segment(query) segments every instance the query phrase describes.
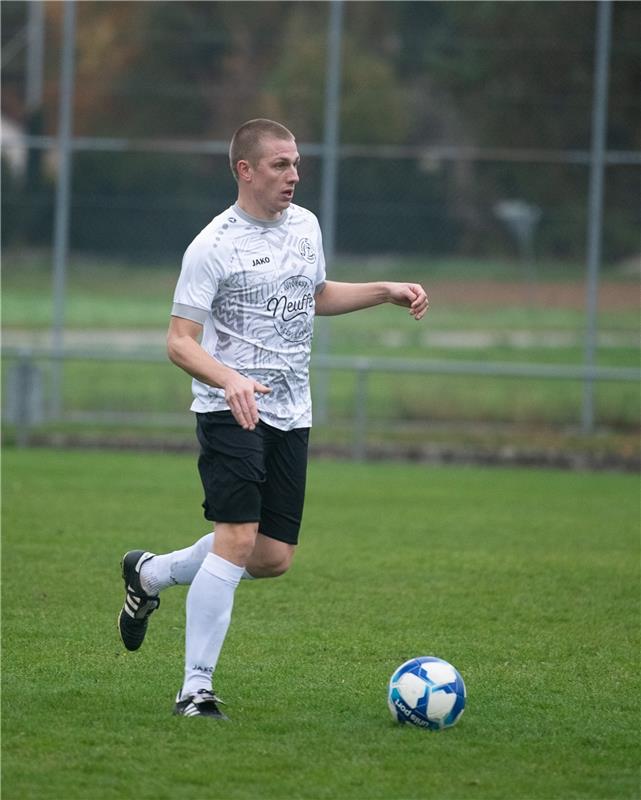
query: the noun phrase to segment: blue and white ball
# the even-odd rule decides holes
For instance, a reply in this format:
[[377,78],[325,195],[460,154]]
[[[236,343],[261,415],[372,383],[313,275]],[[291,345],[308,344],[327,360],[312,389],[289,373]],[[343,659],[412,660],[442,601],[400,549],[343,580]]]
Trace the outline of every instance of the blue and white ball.
[[388,706],[393,718],[400,723],[407,723],[432,730],[440,730],[456,725],[464,710],[466,701],[466,690],[464,682],[458,671],[448,662],[436,657],[428,656],[411,659],[399,666],[390,679],[388,694]]

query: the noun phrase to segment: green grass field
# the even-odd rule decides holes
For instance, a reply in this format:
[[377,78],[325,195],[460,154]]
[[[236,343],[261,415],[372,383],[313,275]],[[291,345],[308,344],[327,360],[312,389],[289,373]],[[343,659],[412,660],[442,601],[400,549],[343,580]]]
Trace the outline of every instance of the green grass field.
[[[216,689],[228,703],[229,723],[173,718],[170,712],[182,671],[184,587],[166,591],[142,651],[127,654],[119,643],[115,621],[122,599],[118,559],[131,546],[163,551],[188,544],[207,530],[200,513],[200,491],[193,457],[41,450],[5,451],[3,477],[3,800],[164,800],[329,798],[336,800],[447,798],[454,800],[609,800],[639,797],[639,485],[637,476],[312,462],[301,549],[289,574],[277,580],[240,584],[233,623],[219,666]],[[386,683],[394,668],[408,657],[432,653],[454,662],[466,680],[469,704],[459,726],[438,734],[394,725],[385,706]]]

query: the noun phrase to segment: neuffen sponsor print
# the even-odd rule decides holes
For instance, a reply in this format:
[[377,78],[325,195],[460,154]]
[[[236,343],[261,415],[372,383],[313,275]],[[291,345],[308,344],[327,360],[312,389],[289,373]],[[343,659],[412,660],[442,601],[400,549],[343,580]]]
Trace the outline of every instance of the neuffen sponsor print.
[[314,283],[308,276],[300,275],[290,277],[280,285],[275,295],[268,300],[267,311],[272,315],[275,327],[280,336],[289,342],[303,342],[312,336],[314,300]]

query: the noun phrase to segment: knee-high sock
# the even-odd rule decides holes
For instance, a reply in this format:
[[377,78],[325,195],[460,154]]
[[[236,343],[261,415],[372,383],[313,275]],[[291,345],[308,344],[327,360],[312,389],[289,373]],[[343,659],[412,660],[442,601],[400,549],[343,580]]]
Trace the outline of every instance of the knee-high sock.
[[212,676],[216,667],[231,618],[234,594],[244,569],[210,552],[204,559],[202,564],[192,582],[187,596],[186,611],[185,671],[181,697],[204,688],[211,689]]
[[[156,555],[141,566],[140,573],[141,584],[144,591],[153,596],[172,585],[190,585],[194,578],[207,554],[212,551],[215,532],[211,532],[203,536],[192,545],[188,547],[165,554]],[[246,570],[243,574],[243,579],[252,579],[252,577]]]
[[174,585],[189,585],[193,580],[207,554],[212,551],[214,531],[203,536],[192,545],[188,547],[165,554],[156,555],[144,563],[140,570],[141,587],[150,595],[155,595],[167,587]]

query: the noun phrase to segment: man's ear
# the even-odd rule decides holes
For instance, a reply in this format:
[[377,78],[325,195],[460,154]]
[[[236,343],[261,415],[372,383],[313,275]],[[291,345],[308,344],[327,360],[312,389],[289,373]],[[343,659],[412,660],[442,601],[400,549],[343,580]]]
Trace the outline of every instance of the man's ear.
[[250,163],[246,160],[238,160],[236,167],[239,179],[240,180],[248,183],[251,179],[252,173],[252,168]]

